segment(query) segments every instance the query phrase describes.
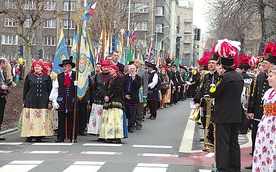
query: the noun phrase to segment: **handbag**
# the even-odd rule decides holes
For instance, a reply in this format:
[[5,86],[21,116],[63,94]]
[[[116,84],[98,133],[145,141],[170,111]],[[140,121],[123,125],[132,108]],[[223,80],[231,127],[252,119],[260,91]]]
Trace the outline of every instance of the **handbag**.
[[190,113],[189,119],[192,120],[197,123],[201,123],[200,118],[200,108],[196,108],[198,109],[192,109]]

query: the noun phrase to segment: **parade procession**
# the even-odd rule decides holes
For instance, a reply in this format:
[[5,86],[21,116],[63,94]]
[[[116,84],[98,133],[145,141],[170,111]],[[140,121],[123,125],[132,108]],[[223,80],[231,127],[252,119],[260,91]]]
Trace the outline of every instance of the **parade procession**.
[[[198,0],[143,1],[137,0],[100,0],[91,2],[87,0],[3,0],[3,7],[0,7],[1,24],[0,67],[0,172],[43,171],[65,172],[78,171],[108,172],[106,171],[140,172],[276,172],[276,38],[273,24],[261,23],[275,19],[276,6],[275,2],[258,1],[258,5],[267,9],[254,14],[255,2],[248,1],[202,2]],[[208,17],[208,31],[202,26],[203,20],[202,14]],[[207,10],[201,10],[202,4],[206,5]]]

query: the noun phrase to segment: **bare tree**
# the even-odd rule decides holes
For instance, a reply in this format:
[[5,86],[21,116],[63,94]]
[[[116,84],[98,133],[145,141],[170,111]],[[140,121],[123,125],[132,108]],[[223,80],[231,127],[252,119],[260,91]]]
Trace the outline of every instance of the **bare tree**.
[[[56,18],[56,11],[58,10],[54,10],[54,13],[48,13],[47,9],[52,1],[44,0],[9,0],[8,3],[5,3],[4,10],[5,17],[9,18],[15,21],[18,27],[14,30],[15,34],[19,36],[22,40],[23,44],[25,48],[26,68],[25,69],[26,71],[30,71],[31,61],[31,54],[32,42],[33,42],[37,32],[38,27],[50,19]],[[27,74],[27,72],[24,73]]]

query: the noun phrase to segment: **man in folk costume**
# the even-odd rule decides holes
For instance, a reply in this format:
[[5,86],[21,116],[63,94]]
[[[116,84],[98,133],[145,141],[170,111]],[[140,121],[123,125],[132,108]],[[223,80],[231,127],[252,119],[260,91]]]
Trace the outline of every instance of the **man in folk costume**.
[[193,67],[191,71],[190,80],[191,85],[190,85],[188,89],[189,95],[190,97],[194,97],[196,94],[196,90],[200,83],[200,76],[199,72],[198,72],[196,67]]
[[209,53],[211,52],[204,52],[204,56],[198,62],[202,70],[208,70],[204,76],[200,85],[199,91],[196,95],[193,100],[196,105],[196,109],[202,107],[203,112],[203,116],[201,117],[201,121],[203,125],[204,129],[204,150],[208,152],[213,152],[214,150],[214,145],[213,128],[213,124],[211,120],[211,117],[214,112],[214,108],[213,105],[212,100],[209,95],[209,88],[215,84],[217,80],[219,75],[216,70],[217,63],[219,59],[219,57],[215,52]]
[[[255,146],[256,135],[257,133],[259,122],[261,119],[263,115],[263,102],[262,98],[264,94],[270,87],[267,78],[268,78],[268,74],[272,67],[272,66],[276,65],[276,58],[272,56],[276,56],[276,47],[273,43],[269,42],[265,47],[264,51],[263,58],[260,58],[259,61],[262,62],[263,72],[260,72],[257,76],[255,85],[252,91],[253,91],[253,95],[250,100],[250,104],[248,110],[248,118],[251,119],[252,129],[251,137],[252,139],[252,150],[251,154],[253,155]],[[251,165],[244,167],[247,169],[252,169],[252,165]]]
[[89,120],[87,133],[94,134],[100,134],[100,124],[102,116],[104,100],[104,97],[106,93],[106,91],[105,87],[106,83],[110,77],[109,70],[111,65],[109,60],[103,60],[101,63],[101,69],[102,73],[100,73],[95,76],[92,92],[93,102]]
[[226,40],[219,40],[215,48],[215,52],[217,52],[221,58],[222,73],[219,77],[215,85],[210,88],[210,96],[215,99],[215,109],[211,119],[215,124],[215,156],[217,171],[224,171],[239,172],[241,168],[241,161],[240,148],[238,140],[239,130],[239,126],[241,122],[241,95],[244,83],[241,75],[235,71],[234,67],[238,61],[238,54],[237,49],[239,49],[240,42],[230,41]]
[[155,120],[157,116],[157,103],[159,95],[158,84],[158,76],[156,72],[156,65],[152,63],[149,62],[147,65],[148,69],[148,92],[147,101],[147,105],[150,110],[151,115],[146,119],[148,119]]
[[[57,79],[53,81],[53,87],[49,98],[52,102],[54,108],[58,110],[58,133],[57,138],[54,142],[64,142],[64,140],[66,136],[66,126],[66,121],[68,125],[68,134],[72,143],[73,139],[73,132],[74,134],[74,142],[78,141],[77,140],[78,128],[76,124],[78,123],[76,120],[74,125],[73,121],[74,123],[74,108],[75,100],[78,106],[78,102],[75,98],[76,91],[75,86],[78,84],[75,82],[76,76],[76,72],[71,70],[75,67],[75,64],[70,60],[63,60],[61,64],[58,65],[63,68],[63,72],[57,75]],[[75,131],[73,131],[73,127],[75,124]]]
[[141,130],[142,126],[142,123],[144,115],[144,111],[145,107],[144,106],[144,102],[147,97],[148,91],[148,76],[147,72],[142,66],[142,64],[140,60],[139,59],[135,59],[134,62],[134,64],[137,70],[137,74],[141,79],[141,86],[139,90],[139,103],[136,107],[135,127],[136,130]]

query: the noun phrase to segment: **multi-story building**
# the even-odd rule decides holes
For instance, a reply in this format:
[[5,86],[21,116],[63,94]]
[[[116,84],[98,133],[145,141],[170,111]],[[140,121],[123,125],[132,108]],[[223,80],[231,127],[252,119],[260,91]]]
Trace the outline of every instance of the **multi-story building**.
[[193,60],[193,43],[194,37],[193,18],[193,2],[189,0],[185,0],[180,4],[183,6],[179,6],[177,10],[178,12],[178,18],[180,22],[179,29],[179,33],[181,36],[180,42],[175,43],[177,44],[180,44],[180,50],[179,57],[182,64],[187,66],[191,65],[191,63]]

